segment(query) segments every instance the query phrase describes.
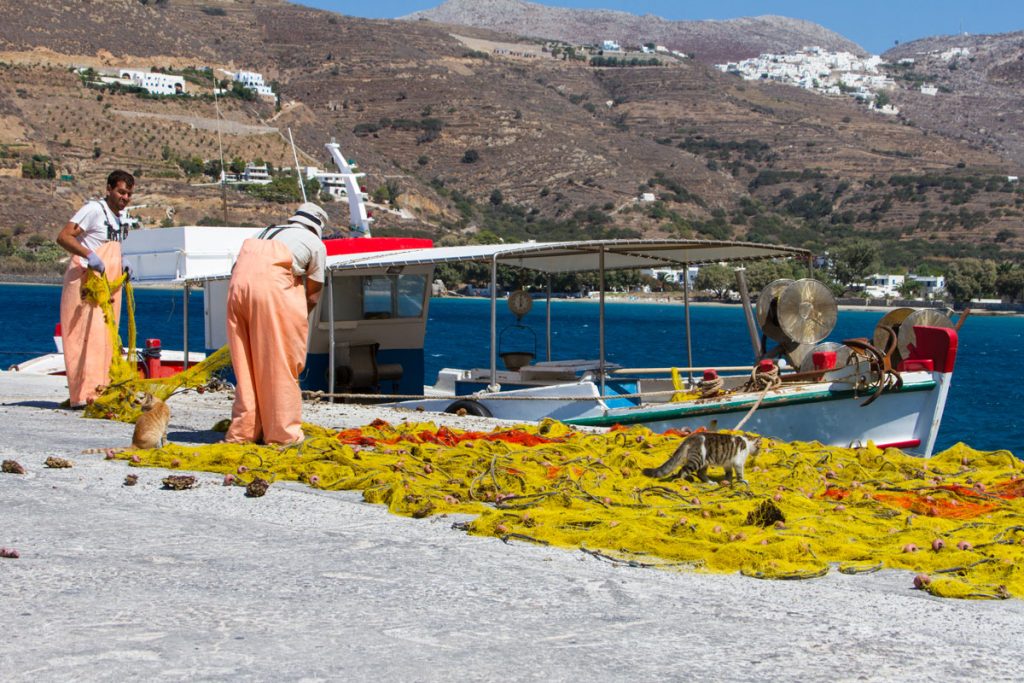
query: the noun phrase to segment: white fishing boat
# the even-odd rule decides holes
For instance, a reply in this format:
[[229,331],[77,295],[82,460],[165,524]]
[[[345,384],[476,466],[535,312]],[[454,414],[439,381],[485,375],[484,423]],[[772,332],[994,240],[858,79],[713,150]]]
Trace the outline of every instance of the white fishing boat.
[[[422,368],[422,334],[429,300],[423,293],[434,265],[467,261],[488,262],[491,268],[490,367],[481,368],[444,368],[422,397],[395,402],[399,406],[430,411],[458,412],[516,420],[554,418],[573,425],[602,427],[642,424],[654,430],[739,427],[783,440],[819,441],[829,445],[874,444],[929,455],[935,445],[957,353],[957,333],[948,317],[929,309],[899,309],[887,315],[869,339],[821,343],[835,324],[836,306],[824,286],[813,280],[777,281],[761,292],[756,316],[764,333],[779,343],[771,350],[758,335],[742,276],[739,280],[752,342],[751,366],[624,368],[605,362],[604,274],[611,269],[663,267],[780,258],[811,259],[806,250],[750,243],[691,240],[596,240],[592,241],[466,246],[336,256],[329,260],[328,296],[335,306],[319,310],[310,353],[327,351],[328,393],[350,399],[368,398],[366,391],[407,393],[387,379]],[[539,362],[533,350],[502,350],[497,323],[498,264],[548,273],[595,271],[599,279],[598,358],[553,360],[549,291],[545,359]],[[523,315],[533,299],[515,291],[508,300],[514,314]],[[358,362],[352,350],[359,347],[370,357],[386,356],[385,363]],[[370,291],[392,303],[373,316]],[[690,358],[692,349],[687,297],[685,336]]]

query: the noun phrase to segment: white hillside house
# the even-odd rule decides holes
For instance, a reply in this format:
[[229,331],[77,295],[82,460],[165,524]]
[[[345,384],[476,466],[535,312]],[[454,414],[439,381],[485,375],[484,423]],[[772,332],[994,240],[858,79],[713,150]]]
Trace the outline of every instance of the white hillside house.
[[184,93],[185,84],[184,77],[167,74],[152,72],[122,69],[118,74],[123,81],[128,81],[133,85],[145,89],[148,93],[156,95],[178,95]]
[[276,95],[270,86],[264,83],[264,79],[261,73],[249,71],[240,71],[232,75],[234,81],[241,83],[246,88],[255,91],[259,96],[276,99]]

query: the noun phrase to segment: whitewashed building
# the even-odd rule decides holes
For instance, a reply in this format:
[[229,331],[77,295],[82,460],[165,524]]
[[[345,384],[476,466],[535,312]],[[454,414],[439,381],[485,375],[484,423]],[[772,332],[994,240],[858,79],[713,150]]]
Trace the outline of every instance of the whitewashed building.
[[233,74],[233,80],[240,83],[246,88],[255,91],[258,95],[276,99],[276,95],[270,86],[265,84],[264,79],[261,73],[248,71],[240,71]]
[[873,298],[883,298],[897,296],[905,281],[905,275],[881,274],[876,273],[871,275],[866,278],[864,291],[869,296]]
[[[783,54],[764,53],[756,58],[716,65],[720,71],[740,76],[746,80],[767,80],[796,86],[826,95],[837,96],[845,93],[867,103],[874,101],[876,91],[895,88],[895,81],[881,73],[880,67],[883,62],[880,56],[874,55],[865,58],[846,52],[828,52],[818,46],[806,47],[795,53]],[[885,113],[895,112],[886,109]]]
[[911,274],[906,277],[922,284],[922,293],[927,299],[944,293],[946,288],[944,276],[940,275],[932,276]]
[[269,184],[271,180],[267,164],[257,165],[252,162],[248,162],[241,176],[241,182],[252,184]]
[[185,82],[183,77],[162,73],[122,69],[119,73],[120,78],[125,81],[130,81],[132,85],[145,89],[148,93],[158,95],[174,95],[183,94],[185,90]]
[[666,267],[658,268],[642,269],[639,274],[658,280],[682,286],[684,283],[684,277],[688,281],[689,287],[693,288],[699,270],[699,266],[691,266],[686,269],[675,269]]

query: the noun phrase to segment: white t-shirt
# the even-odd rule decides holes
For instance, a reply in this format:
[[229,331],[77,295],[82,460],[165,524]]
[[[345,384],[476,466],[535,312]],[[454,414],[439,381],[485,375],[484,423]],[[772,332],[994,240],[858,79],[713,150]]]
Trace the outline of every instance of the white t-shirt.
[[[71,219],[71,222],[77,224],[84,232],[76,238],[80,244],[91,251],[95,251],[100,246],[108,241],[108,225],[117,231],[121,229],[121,218],[112,211],[104,200],[94,200],[88,202],[79,209]],[[81,266],[88,266],[87,259],[78,256]]]
[[311,280],[322,284],[325,280],[326,249],[322,240],[305,226],[294,224],[289,224],[288,229],[279,230],[279,226],[270,229],[270,234],[276,233],[272,239],[282,242],[289,248],[293,255],[293,272],[296,277],[306,276]]

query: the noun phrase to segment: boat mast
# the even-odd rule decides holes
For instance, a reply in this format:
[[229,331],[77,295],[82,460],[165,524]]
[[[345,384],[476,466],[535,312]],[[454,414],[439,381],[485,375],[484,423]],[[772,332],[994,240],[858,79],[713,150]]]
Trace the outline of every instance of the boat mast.
[[355,173],[349,163],[341,153],[339,145],[333,141],[325,145],[328,151],[339,170],[345,184],[350,213],[349,228],[353,237],[370,237],[370,226],[371,220],[363,203],[361,189],[356,181],[365,175],[364,173]]
[[496,295],[497,281],[497,254],[492,255],[491,270],[490,290],[491,298],[490,343],[490,377],[491,383],[490,390],[495,391],[497,384],[496,378],[497,366],[496,362],[497,354],[497,326],[496,321],[497,299]]
[[335,336],[335,330],[333,285],[334,275],[333,271],[328,270],[327,275],[327,295],[328,317],[328,341],[329,345],[328,358],[329,363],[328,374],[328,392],[331,396],[331,401],[333,402],[336,383]]
[[757,333],[745,276],[745,267],[737,267],[735,271],[741,299],[754,354],[755,361],[759,359],[761,354],[761,349]]
[[684,312],[686,335],[686,344],[688,372],[688,386],[693,386],[693,374],[692,370],[693,364],[691,331],[690,305],[689,296],[689,263],[684,261]]
[[183,352],[184,356],[183,363],[183,369],[186,370],[189,368],[189,309],[190,287],[189,281],[185,280],[184,284],[183,319]]
[[546,312],[546,361],[549,362],[552,360],[551,314],[552,308],[552,278],[550,272],[547,276],[547,289]]
[[599,362],[600,384],[600,394],[603,398],[605,394],[605,249],[602,244],[599,253],[599,335]]
[[304,182],[301,176],[297,152],[290,126],[287,130],[295,164],[295,172],[302,198],[304,204],[308,201]]

